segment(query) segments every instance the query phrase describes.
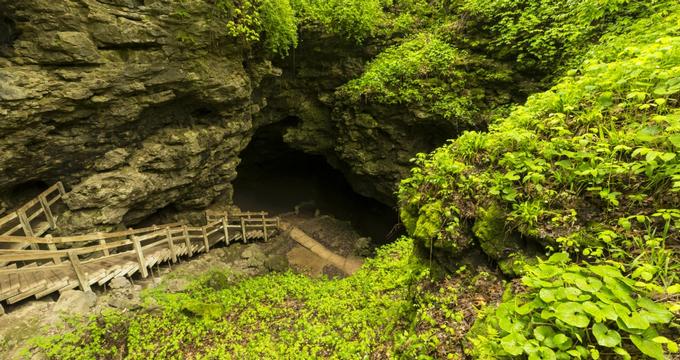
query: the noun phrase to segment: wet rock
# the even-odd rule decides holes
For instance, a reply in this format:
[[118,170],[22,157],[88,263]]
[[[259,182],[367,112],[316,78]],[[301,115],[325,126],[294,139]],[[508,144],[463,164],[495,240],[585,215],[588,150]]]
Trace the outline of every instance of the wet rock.
[[286,272],[289,268],[289,263],[287,257],[284,255],[269,255],[266,260],[264,264],[268,270],[276,272]]
[[221,290],[226,288],[230,286],[233,282],[233,276],[223,272],[212,272],[206,281],[206,285],[211,288],[215,290]]
[[119,291],[111,294],[111,296],[106,300],[106,304],[114,308],[125,310],[132,310],[140,308],[142,302],[138,292],[132,291]]
[[96,64],[101,62],[101,57],[94,43],[90,38],[87,33],[72,31],[58,31],[51,33],[45,34],[39,38],[38,43],[39,48],[44,51],[38,52],[34,57],[42,64],[62,64],[66,63],[89,64]]
[[242,253],[240,258],[247,260],[249,264],[253,264],[250,266],[255,267],[264,265],[264,264],[267,259],[267,257],[264,253],[259,245],[254,244],[247,247]]
[[132,285],[130,281],[125,277],[117,277],[113,279],[112,279],[109,285],[110,288],[115,290],[116,289],[124,289],[132,287]]
[[362,237],[358,239],[357,239],[354,244],[354,254],[358,256],[365,257],[367,257],[371,255],[372,251],[372,239],[369,237]]
[[123,148],[118,148],[108,152],[101,158],[96,161],[94,166],[97,171],[103,171],[112,170],[121,167],[126,161],[129,156],[129,152]]
[[78,290],[69,290],[62,293],[54,307],[54,311],[58,313],[65,313],[77,315],[85,315],[96,305],[97,297],[95,293],[90,291],[86,292]]
[[184,291],[190,285],[190,281],[182,278],[173,278],[165,281],[165,285],[168,292],[175,293]]

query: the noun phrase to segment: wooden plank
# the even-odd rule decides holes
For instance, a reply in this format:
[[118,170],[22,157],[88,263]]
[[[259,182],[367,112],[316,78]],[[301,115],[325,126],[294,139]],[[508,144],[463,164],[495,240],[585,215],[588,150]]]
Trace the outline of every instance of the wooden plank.
[[18,214],[17,216],[16,212],[11,212],[0,219],[0,227],[14,220],[18,219]]
[[54,292],[58,291],[68,285],[69,281],[67,280],[60,280],[56,282],[51,285],[53,286],[48,287],[44,290],[35,294],[36,299],[39,299]]
[[68,254],[71,264],[76,275],[78,279],[78,282],[82,291],[91,291],[89,284],[81,266],[77,253],[73,251],[69,251]]
[[[33,237],[35,236],[31,227],[30,222],[27,217],[25,211],[21,209],[17,211],[17,212],[21,225],[25,235],[28,237]],[[32,249],[37,250],[37,245],[32,243],[31,245],[30,245]]]
[[222,219],[222,226],[224,231],[225,243],[227,245],[229,245],[230,241],[229,237],[229,233],[227,221],[227,215],[225,215]]
[[206,227],[203,227],[202,230],[202,235],[204,243],[205,253],[209,252],[209,243],[207,234]]
[[264,241],[267,242],[268,242],[267,224],[266,221],[265,216],[266,215],[262,214],[262,223],[264,231]]
[[65,291],[77,288],[78,286],[79,288],[79,281],[77,280],[71,280],[67,285],[57,291],[61,292],[59,293],[63,293]]
[[245,219],[241,218],[241,230],[242,238],[244,241],[244,243],[247,243],[247,232],[246,230]]
[[166,239],[171,254],[172,262],[176,264],[178,260],[177,256],[177,252],[174,243],[170,228],[166,228]]
[[131,236],[132,241],[133,245],[139,264],[142,276],[144,278],[148,277],[148,269],[147,269],[145,260],[142,248],[140,242],[138,238],[134,236]]
[[106,239],[100,239],[99,242],[100,245],[103,246],[103,251],[102,249],[103,256],[109,256],[110,254],[109,248],[105,246],[107,245]]
[[[55,255],[53,258],[53,262],[56,264],[62,264],[61,255]],[[58,250],[55,244],[48,244],[48,249],[51,251],[58,251]],[[49,234],[45,237],[50,238],[53,236],[49,235]]]
[[128,266],[128,270],[127,275],[129,277],[131,276],[139,270],[139,264],[137,263],[135,263]]
[[49,204],[47,202],[45,195],[41,194],[40,196],[39,194],[39,199],[41,206],[46,218],[49,225],[51,229],[55,229],[56,225],[54,217]]
[[57,182],[57,184],[56,184],[60,197],[62,197],[67,194],[66,193],[62,182]]
[[188,256],[191,257],[193,256],[193,251],[190,238],[189,239],[188,229],[186,225],[184,225],[183,228],[183,234],[186,246],[188,250]]

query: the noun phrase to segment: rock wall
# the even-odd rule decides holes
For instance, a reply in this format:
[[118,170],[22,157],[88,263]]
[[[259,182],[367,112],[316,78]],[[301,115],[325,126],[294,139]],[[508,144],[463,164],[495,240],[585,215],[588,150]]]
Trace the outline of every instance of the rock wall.
[[404,106],[387,106],[347,103],[336,91],[338,87],[361,75],[367,62],[389,44],[389,40],[374,40],[375,44],[369,43],[360,45],[353,41],[314,33],[303,33],[299,46],[291,56],[274,62],[283,72],[283,76],[268,79],[259,92],[267,100],[267,104],[255,118],[256,123],[267,124],[292,116],[299,118],[299,124],[286,132],[284,139],[291,146],[308,153],[323,155],[331,165],[342,172],[357,193],[379,200],[388,205],[396,205],[395,191],[400,180],[408,175],[412,165],[410,161],[417,153],[431,151],[458,133],[457,129],[416,109],[409,109]]
[[285,141],[295,148],[324,157],[345,175],[358,193],[395,205],[394,189],[410,167],[409,159],[418,152],[432,150],[454,132],[434,127],[415,113],[394,108],[362,109],[354,105],[348,106],[335,96],[335,88],[360,75],[367,61],[376,55],[380,46],[353,42],[314,33],[302,33],[301,46],[285,59],[271,59],[228,39],[212,14],[214,4],[207,0],[24,0],[20,1],[0,0],[0,212],[15,205],[8,201],[14,191],[30,184],[64,181],[70,193],[65,199],[69,209],[61,219],[61,228],[68,233],[110,229],[133,225],[164,208],[185,212],[198,211],[216,202],[231,202],[231,181],[237,176],[238,154],[245,148],[257,127],[295,116],[302,120],[296,127],[286,130]]
[[220,195],[229,196],[229,182],[236,177],[237,154],[247,145],[252,128],[251,94],[257,80],[268,75],[270,67],[250,60],[252,70],[244,68],[243,50],[236,45],[212,40],[223,38],[219,26],[210,22],[212,5],[207,1],[69,0],[0,0],[0,192],[16,188],[29,181],[54,182],[61,179],[72,191],[66,200],[71,212],[62,219],[70,230],[111,227],[122,222],[130,224],[170,204],[181,209],[204,208]]

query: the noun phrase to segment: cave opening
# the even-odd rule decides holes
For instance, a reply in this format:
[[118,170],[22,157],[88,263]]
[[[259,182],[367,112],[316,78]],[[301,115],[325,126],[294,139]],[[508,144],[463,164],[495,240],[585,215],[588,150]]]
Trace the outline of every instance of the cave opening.
[[398,215],[395,209],[376,200],[362,196],[354,191],[341,172],[332,167],[323,156],[308,154],[294,148],[284,142],[283,137],[287,128],[295,126],[300,119],[293,117],[289,117],[282,121],[259,128],[246,148],[241,154],[241,162],[237,169],[238,175],[234,183],[233,203],[244,211],[267,211],[271,214],[276,215],[294,212],[296,208],[331,216],[337,219],[350,222],[355,231],[362,236],[371,237],[374,247],[393,241],[399,234],[398,227]]
[[11,46],[14,41],[18,38],[19,34],[16,28],[16,23],[11,19],[0,15],[0,48]]
[[0,208],[2,208],[4,203],[6,207],[10,208],[10,209],[18,207],[38,196],[39,194],[48,189],[50,185],[41,180],[30,180],[11,187],[0,200]]

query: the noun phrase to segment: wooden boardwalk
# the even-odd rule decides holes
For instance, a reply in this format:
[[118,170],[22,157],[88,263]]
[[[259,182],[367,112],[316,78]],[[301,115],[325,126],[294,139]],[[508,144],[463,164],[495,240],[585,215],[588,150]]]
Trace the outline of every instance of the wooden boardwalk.
[[221,243],[229,244],[236,241],[246,242],[257,239],[267,240],[279,230],[281,220],[269,217],[264,212],[231,214],[206,212],[207,226],[194,227],[176,223],[109,233],[97,233],[75,236],[61,237],[41,236],[51,229],[56,229],[55,205],[65,193],[60,183],[53,186],[17,210],[0,219],[0,310],[2,301],[10,304],[33,297],[40,298],[53,293],[78,288],[87,292],[94,285],[103,285],[117,277],[138,274],[146,278],[152,266],[167,262],[177,262],[179,258],[208,252],[212,248]]

